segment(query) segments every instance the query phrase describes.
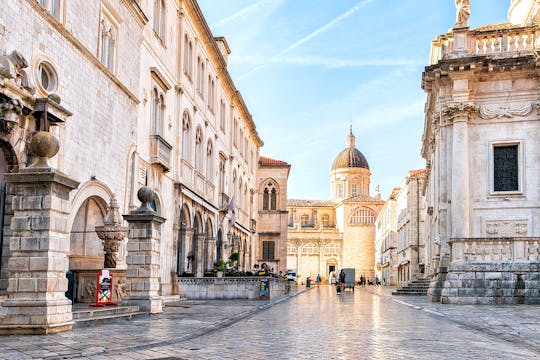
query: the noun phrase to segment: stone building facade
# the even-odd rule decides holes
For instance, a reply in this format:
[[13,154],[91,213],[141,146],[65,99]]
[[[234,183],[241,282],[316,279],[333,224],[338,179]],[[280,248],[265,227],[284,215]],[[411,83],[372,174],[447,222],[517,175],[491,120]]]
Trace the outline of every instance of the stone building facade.
[[397,221],[399,209],[396,198],[401,188],[394,188],[388,199],[385,202],[375,221],[376,234],[375,241],[375,247],[376,251],[375,258],[376,272],[383,285],[398,286],[397,239]]
[[331,273],[343,268],[355,268],[357,279],[362,275],[369,279],[375,280],[375,220],[383,204],[378,191],[375,197],[370,197],[370,172],[368,163],[364,156],[355,146],[355,138],[351,129],[346,137],[346,147],[336,158],[332,166],[330,177],[332,199],[327,201],[289,199],[286,206],[289,211],[287,257],[287,268],[296,270],[301,278],[310,277],[314,278],[319,274],[324,278],[328,279]]
[[538,269],[540,265],[540,225],[538,218],[540,213],[539,170],[537,155],[540,151],[538,139],[539,126],[538,97],[539,83],[537,53],[539,48],[540,20],[539,3],[532,0],[512,0],[510,6],[508,23],[484,26],[474,29],[469,28],[466,17],[446,34],[440,35],[432,42],[430,63],[423,74],[422,85],[427,97],[422,153],[427,163],[426,211],[426,272],[432,279],[428,295],[435,301],[447,303],[540,303]]
[[259,201],[258,208],[258,221],[257,225],[258,245],[254,250],[256,263],[261,266],[265,263],[276,274],[287,272],[287,232],[288,228],[287,195],[287,186],[291,165],[283,161],[262,156],[259,159],[258,180],[258,197]]
[[396,258],[398,286],[405,286],[413,280],[419,279],[424,277],[425,265],[424,261],[425,257],[424,251],[425,247],[423,234],[424,228],[425,213],[423,193],[426,173],[425,169],[410,171],[408,175],[405,179],[405,183],[396,196],[397,208],[397,227]]
[[[7,317],[0,316],[0,328],[29,332],[59,331],[71,326],[71,306],[63,294],[72,286],[68,295],[75,301],[94,302],[96,273],[105,266],[105,240],[97,236],[96,227],[115,226],[121,236],[125,224],[118,214],[128,214],[130,241],[122,240],[109,256],[118,285],[114,300],[124,300],[139,283],[148,299],[178,295],[175,277],[180,275],[201,276],[212,269],[216,260],[238,252],[237,268],[251,268],[256,260],[259,181],[257,175],[259,148],[263,145],[249,111],[227,71],[227,58],[230,52],[225,39],[213,36],[195,0],[105,0],[101,1],[65,0],[7,0],[0,15],[0,155],[3,224],[0,250],[0,296],[8,296],[3,305],[11,307]],[[30,298],[41,299],[33,311],[43,315],[34,326],[26,318],[14,323],[12,315]],[[151,190],[146,209],[140,210],[136,192],[144,186]],[[39,149],[45,143],[54,143],[51,134],[58,139],[58,154]],[[34,233],[43,230],[43,239],[37,246]],[[151,299],[149,312],[160,310]],[[50,315],[53,304],[59,316]],[[132,276],[148,279],[138,283]],[[236,215],[236,221],[230,221],[232,210]]]

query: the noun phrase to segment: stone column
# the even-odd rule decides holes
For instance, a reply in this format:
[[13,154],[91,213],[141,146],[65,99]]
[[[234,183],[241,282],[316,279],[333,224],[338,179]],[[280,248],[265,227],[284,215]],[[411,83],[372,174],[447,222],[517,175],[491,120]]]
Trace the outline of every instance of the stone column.
[[[474,105],[467,103],[459,103],[459,104],[448,106],[443,111],[443,116],[445,116],[445,120],[452,123],[452,153],[451,190],[450,202],[451,200],[451,232],[450,237],[455,238],[470,237],[470,177],[469,162],[468,139],[468,122],[476,110]],[[449,249],[447,244],[441,244],[441,257],[448,254]]]
[[130,305],[138,305],[142,311],[146,311],[153,314],[162,312],[162,299],[159,294],[160,282],[160,248],[161,226],[165,219],[152,210],[148,205],[154,195],[152,190],[146,187],[142,187],[137,194],[138,198],[142,203],[141,207],[122,217],[129,223],[128,243],[127,247],[128,253],[126,261],[127,265],[126,276],[127,290],[129,294],[126,301]]
[[52,333],[71,329],[73,324],[72,313],[72,303],[65,296],[68,286],[66,274],[69,269],[69,261],[67,256],[70,250],[70,241],[68,235],[69,193],[78,186],[77,182],[58,171],[47,167],[22,169],[19,173],[5,174],[14,213],[11,222],[12,235],[10,241],[11,256],[8,265],[9,273],[8,298],[2,305],[6,315],[0,318],[0,333],[35,334]]

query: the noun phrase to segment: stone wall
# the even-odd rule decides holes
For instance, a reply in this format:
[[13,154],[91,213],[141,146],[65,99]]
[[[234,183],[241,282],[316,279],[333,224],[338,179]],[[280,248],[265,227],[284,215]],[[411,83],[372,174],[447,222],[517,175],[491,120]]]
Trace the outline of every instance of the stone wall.
[[[249,299],[254,300],[259,298],[260,281],[268,278],[254,277],[234,277],[210,278],[178,278],[178,286],[181,297],[185,297],[189,299]],[[297,290],[296,283],[270,279],[270,298],[296,292]]]
[[525,263],[483,263],[451,265],[442,289],[440,300],[442,303],[457,304],[540,304],[540,267],[538,263]]

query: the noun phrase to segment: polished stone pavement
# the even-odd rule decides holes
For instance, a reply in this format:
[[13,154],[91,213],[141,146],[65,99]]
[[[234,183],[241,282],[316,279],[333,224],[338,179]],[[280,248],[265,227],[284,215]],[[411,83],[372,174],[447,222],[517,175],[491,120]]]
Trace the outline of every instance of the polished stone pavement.
[[391,359],[531,359],[540,357],[540,305],[502,306],[476,306],[431,304],[425,297],[399,297],[390,295],[391,288],[362,288],[339,295],[329,286],[320,286],[291,298],[281,298],[268,301],[181,301],[166,307],[164,314],[88,328],[78,328],[70,332],[40,336],[0,336],[0,359],[50,359],[73,358],[106,359]]

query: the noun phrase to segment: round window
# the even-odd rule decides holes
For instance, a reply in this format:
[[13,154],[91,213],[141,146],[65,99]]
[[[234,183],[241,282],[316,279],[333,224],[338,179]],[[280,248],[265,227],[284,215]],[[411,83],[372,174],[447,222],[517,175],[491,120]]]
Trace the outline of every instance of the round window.
[[39,62],[37,69],[37,81],[40,88],[47,93],[51,93],[55,91],[57,86],[57,76],[55,71],[53,67],[50,63],[46,62]]

